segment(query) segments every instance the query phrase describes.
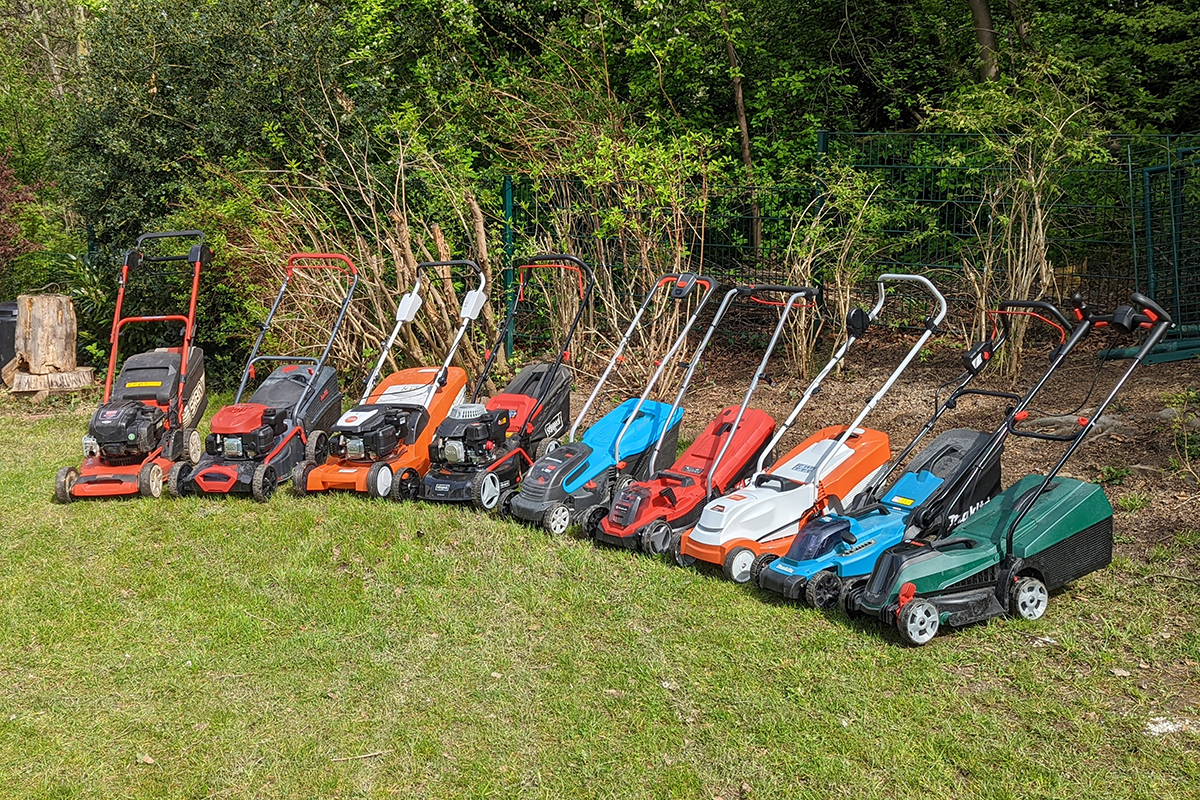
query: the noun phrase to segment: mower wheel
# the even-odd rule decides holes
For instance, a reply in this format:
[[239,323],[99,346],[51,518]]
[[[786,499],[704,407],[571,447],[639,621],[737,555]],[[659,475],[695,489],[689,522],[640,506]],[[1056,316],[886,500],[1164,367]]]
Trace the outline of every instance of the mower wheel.
[[254,472],[251,481],[251,490],[253,498],[260,502],[267,502],[273,495],[277,487],[277,478],[276,471],[273,465],[263,463],[259,465]]
[[329,454],[329,450],[328,435],[323,430],[314,430],[307,435],[307,439],[305,447],[305,460],[313,462],[314,464],[321,465],[325,463]]
[[727,556],[723,565],[723,572],[726,578],[736,583],[747,583],[750,579],[750,572],[755,556],[753,551],[745,547],[736,547]]
[[590,539],[595,539],[600,529],[601,524],[603,520],[609,513],[607,508],[603,506],[598,506],[589,510],[584,525],[584,530]]
[[497,512],[500,517],[504,519],[511,519],[513,515],[511,505],[513,497],[517,494],[516,490],[509,489],[503,491],[497,504]]
[[316,467],[315,463],[307,460],[297,463],[293,468],[291,474],[291,490],[293,494],[298,497],[306,497],[309,493],[307,487],[307,480],[310,474]]
[[822,611],[829,611],[836,607],[842,590],[842,582],[834,570],[824,570],[811,577],[805,586],[805,601],[812,607]]
[[1043,616],[1048,606],[1048,592],[1043,582],[1033,577],[1022,577],[1013,586],[1010,592],[1010,613],[1015,616],[1028,621],[1037,620]]
[[682,552],[682,541],[683,531],[675,533],[671,538],[669,548],[670,559],[676,566],[686,568],[694,565],[696,561],[695,557]]
[[851,599],[853,594],[860,588],[851,582],[843,582],[841,594],[838,599],[838,607],[847,618],[851,620],[857,620],[862,619],[866,616],[860,611],[853,609]]
[[907,643],[914,646],[924,645],[936,636],[939,626],[939,613],[934,605],[927,600],[918,598],[912,600],[903,607],[898,616],[897,625],[901,638]]
[[193,428],[184,430],[185,442],[185,454],[188,461],[193,466],[199,463],[200,459],[204,453],[204,444],[201,436],[198,430]]
[[620,475],[617,479],[614,485],[610,499],[614,499],[618,496],[635,481],[632,475]]
[[478,510],[491,511],[497,507],[501,494],[500,479],[494,472],[485,470],[477,473],[472,480],[471,487],[471,505]]
[[63,504],[71,503],[73,498],[71,492],[79,476],[78,470],[74,467],[63,467],[58,472],[56,476],[55,489],[55,497],[58,503]]
[[555,502],[543,513],[541,521],[543,527],[546,531],[555,536],[563,536],[571,524],[571,513],[569,508],[561,502]]
[[652,523],[643,530],[641,536],[641,548],[644,553],[651,556],[661,557],[670,550],[672,535],[672,529],[666,521],[661,519]]
[[769,553],[765,553],[756,557],[752,563],[750,569],[750,582],[756,586],[760,586],[759,579],[764,569],[772,562],[778,558],[777,554]]
[[414,469],[409,468],[392,476],[391,499],[398,502],[409,501],[415,501],[418,497],[420,486],[420,478]]
[[156,461],[148,461],[140,469],[138,475],[138,489],[140,495],[157,499],[161,496],[164,484],[164,477],[162,469]]
[[393,473],[390,466],[384,462],[376,462],[370,467],[367,477],[367,495],[372,498],[385,498],[390,496],[393,482]]
[[546,455],[559,447],[559,442],[555,439],[547,437],[540,440],[537,445],[535,451],[534,459],[539,460]]
[[178,499],[184,496],[186,492],[186,483],[190,474],[192,467],[191,463],[186,461],[179,461],[172,465],[167,477],[167,490],[170,497]]

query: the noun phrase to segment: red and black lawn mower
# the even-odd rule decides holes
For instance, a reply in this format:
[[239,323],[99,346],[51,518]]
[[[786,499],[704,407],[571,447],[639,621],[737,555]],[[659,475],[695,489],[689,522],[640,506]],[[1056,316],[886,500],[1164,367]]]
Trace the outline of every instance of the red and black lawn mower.
[[[160,497],[167,472],[182,458],[193,464],[201,458],[202,444],[196,427],[207,407],[203,350],[193,345],[200,271],[212,261],[212,251],[204,245],[204,234],[196,230],[147,234],[139,237],[134,249],[126,252],[121,269],[111,335],[111,349],[102,402],[90,421],[88,434],[82,438],[84,461],[80,468],[63,467],[56,476],[56,500],[65,504],[74,499],[135,495]],[[187,264],[191,270],[188,306],[185,314],[122,316],[130,274],[139,276],[150,267]],[[121,332],[130,323],[183,322],[182,341],[180,347],[160,348],[128,357],[114,382]],[[195,240],[186,254],[156,254],[164,248],[156,245],[147,256],[145,245],[174,239]]]
[[[740,297],[783,307],[777,324],[740,405],[724,408],[669,469],[656,472],[649,479],[629,484],[617,495],[609,512],[591,532],[599,542],[660,556],[666,552],[674,533],[694,527],[706,502],[727,492],[750,475],[775,431],[775,420],[763,410],[747,408],[762,377],[792,310],[801,299],[816,297],[817,291],[813,288],[763,285],[734,287],[727,292],[692,359],[679,390],[673,409],[679,406],[690,384],[694,371],[714,332],[734,300]],[[786,302],[764,301],[763,296],[776,293],[788,295]]]
[[[338,254],[298,253],[288,258],[285,279],[261,329],[245,366],[234,404],[220,409],[213,417],[204,455],[194,468],[189,464],[177,464],[169,473],[168,488],[173,497],[191,494],[251,494],[256,500],[267,501],[281,483],[289,478],[295,465],[306,460],[324,464],[329,448],[327,431],[341,415],[342,397],[334,367],[325,364],[359,281],[356,268],[349,258]],[[320,357],[259,355],[260,348],[296,270],[332,269],[344,273],[346,286],[340,309]],[[261,362],[286,362],[268,375],[244,404],[242,399],[249,381],[255,378],[255,365]]]

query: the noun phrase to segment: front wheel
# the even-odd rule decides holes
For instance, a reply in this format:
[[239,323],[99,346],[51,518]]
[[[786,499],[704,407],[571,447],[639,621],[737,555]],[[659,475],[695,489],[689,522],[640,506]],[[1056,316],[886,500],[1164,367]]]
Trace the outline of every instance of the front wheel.
[[539,460],[546,455],[559,447],[559,443],[556,439],[550,438],[542,438],[536,446],[534,460]]
[[266,502],[271,499],[277,487],[277,478],[274,466],[267,464],[261,464],[256,469],[252,477],[251,486],[252,495],[255,500],[261,502]]
[[496,508],[500,500],[501,490],[499,477],[492,471],[481,471],[473,477],[471,485],[471,505],[478,510],[490,511]]
[[307,460],[298,463],[293,467],[291,475],[291,490],[293,494],[298,497],[306,497],[309,493],[307,485],[310,474],[316,467],[315,463]]
[[311,461],[315,464],[320,465],[324,464],[328,458],[329,452],[329,447],[328,436],[323,430],[314,430],[308,434],[305,446],[305,460]]
[[69,504],[73,499],[71,492],[78,479],[79,475],[78,470],[74,467],[63,467],[58,472],[56,476],[55,489],[55,497],[57,502],[61,504]]
[[724,562],[723,567],[724,574],[727,579],[739,584],[748,582],[750,578],[750,570],[755,558],[754,552],[747,547],[736,547],[729,553]]
[[565,534],[571,523],[571,513],[569,508],[561,502],[555,502],[542,515],[542,525],[551,535],[558,536]]
[[1028,621],[1033,621],[1043,617],[1048,605],[1048,592],[1043,582],[1033,577],[1023,577],[1016,582],[1010,592],[1010,613],[1015,616]]
[[192,466],[197,465],[204,452],[204,448],[203,441],[198,430],[193,428],[185,430],[185,452],[187,460]]
[[369,469],[367,477],[367,495],[372,498],[384,498],[390,496],[393,482],[393,474],[389,465],[384,462],[376,462]]
[[595,539],[598,533],[601,529],[601,524],[604,518],[608,517],[608,509],[602,506],[594,508],[589,511],[584,524],[584,529],[589,538]]
[[168,473],[167,482],[167,488],[169,496],[177,499],[183,497],[186,492],[186,483],[190,474],[192,467],[191,463],[181,461],[174,464]]
[[851,620],[860,620],[866,616],[860,611],[856,610],[857,600],[853,595],[860,590],[851,582],[843,582],[843,587],[838,599],[838,607],[847,618]]
[[898,616],[897,625],[901,638],[907,643],[914,646],[924,645],[935,637],[938,631],[940,622],[938,612],[935,606],[927,600],[917,598],[912,600],[903,607]]
[[770,563],[778,559],[778,555],[771,553],[765,553],[756,557],[752,563],[750,569],[750,582],[757,586],[761,587],[760,580],[760,576]]
[[669,524],[664,520],[657,520],[645,528],[641,535],[642,552],[650,556],[661,557],[670,549],[673,532]]
[[406,501],[415,501],[418,497],[420,485],[420,478],[416,471],[410,468],[392,476],[391,497],[393,501],[401,502]]
[[161,497],[164,484],[164,477],[162,469],[156,461],[149,461],[142,466],[138,475],[138,491],[144,497],[157,498]]
[[805,589],[805,599],[810,606],[819,610],[826,611],[831,610],[837,606],[842,590],[842,581],[833,570],[823,570],[812,577],[807,583]]
[[696,562],[695,557],[682,552],[682,543],[683,531],[675,533],[670,539],[669,553],[670,559],[676,566],[685,568],[693,566]]

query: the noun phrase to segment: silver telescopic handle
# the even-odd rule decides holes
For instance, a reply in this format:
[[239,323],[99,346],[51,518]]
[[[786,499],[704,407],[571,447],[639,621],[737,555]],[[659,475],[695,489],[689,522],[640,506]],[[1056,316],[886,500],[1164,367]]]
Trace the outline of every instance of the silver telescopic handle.
[[[404,320],[399,317],[399,309],[397,309],[397,318],[394,326],[386,342],[382,348],[379,358],[366,383],[359,404],[365,404],[378,379],[388,355],[393,347],[400,331],[404,324]],[[409,294],[419,298],[422,279],[422,273],[418,270],[416,283]]]

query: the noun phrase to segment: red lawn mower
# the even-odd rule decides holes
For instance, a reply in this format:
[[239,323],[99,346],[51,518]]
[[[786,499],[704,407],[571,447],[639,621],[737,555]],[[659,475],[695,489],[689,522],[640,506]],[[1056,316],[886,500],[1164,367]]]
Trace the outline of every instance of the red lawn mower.
[[[200,271],[212,261],[212,251],[204,245],[204,234],[196,230],[147,234],[138,238],[135,248],[125,254],[120,274],[113,323],[110,336],[111,348],[102,403],[94,414],[82,443],[84,459],[81,468],[64,467],[57,473],[55,495],[60,504],[76,499],[135,495],[160,497],[165,475],[181,458],[192,464],[201,458],[202,444],[196,427],[207,407],[203,350],[193,345]],[[191,274],[187,313],[122,317],[129,278],[154,265],[188,264]],[[182,341],[180,347],[160,348],[128,357],[114,382],[121,330],[131,323],[183,322]],[[175,239],[194,240],[186,255],[146,255],[143,247],[148,243]],[[153,254],[164,249],[154,246]]]
[[[205,454],[194,468],[185,462],[175,465],[168,478],[168,489],[175,498],[189,494],[251,494],[258,502],[270,499],[278,485],[289,478],[295,465],[306,460],[323,464],[330,453],[327,430],[336,423],[341,413],[342,397],[334,367],[325,364],[359,281],[356,268],[349,258],[338,254],[298,253],[288,259],[285,279],[261,329],[244,369],[234,403],[219,410],[212,419],[211,432],[205,441]],[[296,270],[333,269],[345,275],[345,293],[329,337],[319,357],[258,355],[259,350]],[[261,362],[285,362],[264,379],[246,403],[241,402],[249,381],[255,379],[255,365]]]
[[[760,409],[748,409],[749,403],[762,377],[792,310],[801,299],[816,297],[817,291],[811,288],[764,285],[731,288],[726,294],[690,363],[672,409],[680,405],[696,367],[714,332],[735,299],[741,297],[784,308],[740,406],[724,408],[668,470],[658,471],[647,480],[628,485],[616,497],[608,514],[591,533],[598,542],[661,556],[668,550],[672,535],[695,525],[707,501],[728,491],[750,475],[775,431],[775,420]],[[786,302],[766,301],[762,296],[775,293],[788,295]],[[657,463],[657,447],[651,463]]]

